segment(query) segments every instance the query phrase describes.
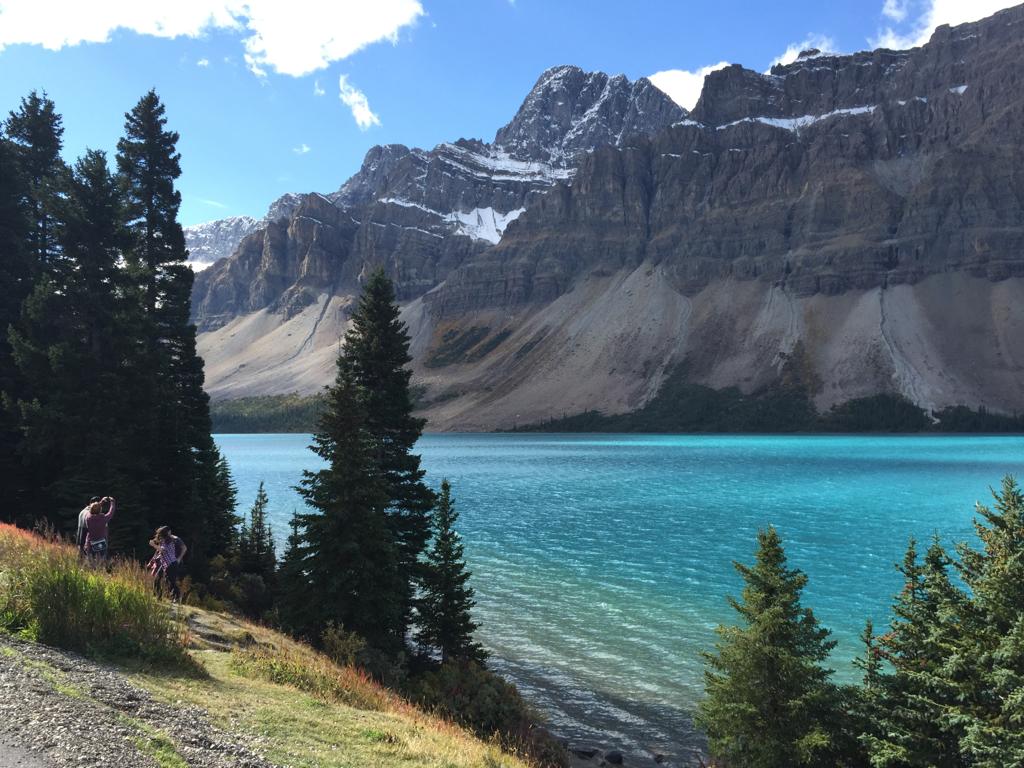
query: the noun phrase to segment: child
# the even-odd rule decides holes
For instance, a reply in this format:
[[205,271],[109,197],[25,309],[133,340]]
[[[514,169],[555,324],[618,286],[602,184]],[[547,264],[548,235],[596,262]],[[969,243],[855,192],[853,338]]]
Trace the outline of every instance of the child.
[[179,567],[188,549],[182,540],[174,535],[168,526],[162,526],[156,530],[150,545],[154,548],[155,552],[150,562],[150,568],[155,577],[155,588],[158,596],[162,596],[162,587],[165,580],[167,585],[169,594],[174,601],[180,602],[181,598],[180,589],[178,585]]

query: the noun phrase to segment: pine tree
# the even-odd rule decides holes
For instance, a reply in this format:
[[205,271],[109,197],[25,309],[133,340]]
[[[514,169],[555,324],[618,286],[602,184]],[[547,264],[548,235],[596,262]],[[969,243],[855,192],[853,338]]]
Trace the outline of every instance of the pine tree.
[[864,736],[872,766],[913,766],[954,767],[962,765],[956,729],[947,716],[951,692],[939,673],[950,651],[949,643],[955,641],[956,631],[946,620],[957,612],[963,597],[950,582],[948,575],[950,560],[938,540],[933,541],[922,564],[919,560],[915,541],[911,540],[899,569],[904,578],[904,586],[894,602],[892,629],[878,640],[878,651],[893,669],[891,674],[877,674],[875,679],[874,714],[876,729]]
[[375,441],[368,429],[363,394],[345,373],[339,357],[339,373],[333,386],[329,387],[312,448],[329,466],[317,472],[305,472],[299,490],[313,512],[298,515],[300,544],[289,553],[290,562],[300,562],[308,587],[305,600],[311,603],[306,619],[297,629],[301,633],[314,638],[331,622],[363,637],[372,649],[389,652],[404,648],[403,602],[404,588],[397,550],[385,511],[388,500],[388,486],[377,461]]
[[29,237],[29,247],[39,268],[43,268],[59,253],[54,207],[63,190],[67,169],[60,156],[63,132],[62,118],[56,111],[55,104],[44,92],[42,96],[34,91],[22,99],[18,111],[10,113],[4,127],[6,133],[17,149],[19,170],[26,180],[25,197],[31,222]]
[[412,452],[426,422],[412,415],[413,403],[409,385],[411,375],[408,332],[400,319],[393,286],[381,268],[369,275],[358,306],[352,317],[352,327],[346,334],[340,365],[341,372],[355,387],[366,415],[365,428],[372,441],[375,460],[381,471],[387,497],[387,517],[397,545],[402,579],[406,584],[402,598],[403,626],[408,626],[419,569],[419,558],[425,548],[430,535],[430,513],[435,496],[423,482],[424,472],[420,467],[420,457]]
[[[145,494],[150,525],[169,523],[189,544],[193,566],[203,571],[205,562],[215,553],[206,535],[207,511],[225,492],[216,488],[218,456],[210,434],[209,400],[203,389],[203,365],[196,352],[196,328],[190,321],[190,294],[194,275],[185,262],[187,257],[183,232],[177,218],[181,198],[174,182],[181,174],[177,132],[166,130],[165,108],[154,91],[148,92],[126,116],[125,135],[118,143],[118,167],[124,194],[132,243],[126,255],[137,310],[131,331],[140,341],[134,362],[133,407],[139,418],[134,427],[139,470],[137,482]],[[222,530],[213,538],[223,539]]]
[[468,584],[471,573],[466,569],[463,544],[454,526],[458,518],[451,495],[450,483],[445,478],[441,485],[441,492],[434,510],[434,541],[428,552],[422,580],[422,593],[418,603],[418,618],[419,628],[417,639],[420,643],[440,650],[442,662],[452,659],[482,663],[487,655],[482,646],[472,638],[478,626],[472,619],[471,612],[475,604],[474,591]]
[[310,578],[306,570],[305,555],[306,549],[300,529],[299,514],[294,510],[289,524],[290,531],[276,577],[277,589],[275,602],[281,625],[298,636],[315,627],[315,618],[312,610],[314,602],[309,599],[310,591]]
[[120,195],[102,152],[90,151],[78,161],[67,183],[67,195],[56,203],[50,233],[59,244],[23,305],[22,316],[10,334],[13,354],[23,380],[31,384],[20,404],[20,421],[25,437],[21,450],[32,469],[38,507],[50,513],[53,521],[69,529],[83,501],[99,489],[125,487],[127,453],[119,441],[123,432],[117,421],[124,345],[117,328],[120,304],[117,265],[125,240],[121,220]]
[[0,519],[14,521],[19,510],[28,509],[29,480],[21,457],[22,437],[18,426],[16,402],[24,393],[24,385],[14,361],[9,339],[10,328],[20,319],[22,303],[31,291],[33,271],[26,246],[29,225],[26,213],[27,185],[18,165],[15,147],[6,139],[0,136],[0,484],[5,490],[4,512],[0,514]]
[[277,567],[276,551],[271,527],[266,520],[266,511],[270,500],[261,481],[254,504],[250,509],[248,521],[244,523],[239,541],[240,567],[242,571],[260,576],[269,587],[273,584]]
[[1024,765],[1024,495],[1012,475],[1003,479],[1000,491],[993,491],[993,508],[978,505],[975,527],[982,546],[979,550],[965,544],[960,547],[960,575],[971,591],[971,600],[962,612],[961,636],[966,640],[959,652],[952,655],[944,670],[944,679],[951,682],[957,693],[957,704],[953,709],[952,719],[963,723],[965,731],[962,746],[970,765],[985,768]]
[[801,571],[787,568],[782,543],[774,528],[759,532],[756,562],[751,568],[736,562],[735,566],[745,581],[741,600],[730,599],[730,603],[741,616],[742,626],[721,626],[715,654],[706,654],[706,699],[699,705],[697,722],[707,732],[711,753],[729,765],[757,768],[835,765],[835,736],[832,732],[836,718],[835,688],[829,680],[832,671],[822,666],[835,644],[828,630],[820,626],[812,611],[801,606],[800,595],[808,579]]

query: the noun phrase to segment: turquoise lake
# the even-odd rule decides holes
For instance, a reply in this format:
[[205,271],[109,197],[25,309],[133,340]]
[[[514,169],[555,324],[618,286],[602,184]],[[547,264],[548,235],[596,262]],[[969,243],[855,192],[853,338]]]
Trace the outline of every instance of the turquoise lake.
[[[559,732],[578,743],[614,744],[626,750],[681,753],[694,743],[687,713],[702,694],[702,663],[698,652],[714,645],[716,624],[735,620],[724,599],[742,586],[731,562],[752,560],[756,530],[772,523],[782,535],[790,563],[810,576],[804,599],[840,642],[832,661],[840,680],[855,679],[850,660],[859,651],[857,639],[867,617],[884,627],[890,599],[901,583],[893,565],[903,554],[909,535],[925,541],[936,533],[947,543],[971,539],[975,501],[987,502],[1004,473],[1024,474],[1024,437],[532,435],[425,435],[419,445],[430,484],[451,480],[478,601],[479,637],[493,654],[493,666],[516,682]],[[304,469],[318,466],[307,435],[217,435],[239,488],[239,510],[248,510],[261,479],[266,484],[275,534],[282,541],[292,511],[303,503],[294,489]]]

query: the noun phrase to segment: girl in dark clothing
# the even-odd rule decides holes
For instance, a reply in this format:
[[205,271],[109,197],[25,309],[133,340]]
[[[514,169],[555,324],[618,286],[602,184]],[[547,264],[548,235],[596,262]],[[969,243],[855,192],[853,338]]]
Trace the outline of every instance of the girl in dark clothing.
[[150,563],[150,568],[155,578],[155,587],[157,595],[162,597],[164,581],[172,599],[179,603],[181,599],[180,589],[178,585],[179,571],[180,564],[187,552],[187,547],[181,539],[173,535],[169,526],[162,526],[156,530],[153,539],[149,542],[155,551]]

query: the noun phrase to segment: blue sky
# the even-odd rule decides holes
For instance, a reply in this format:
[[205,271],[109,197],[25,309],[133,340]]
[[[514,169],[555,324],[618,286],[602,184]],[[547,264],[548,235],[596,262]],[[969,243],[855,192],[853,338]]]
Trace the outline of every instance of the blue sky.
[[332,191],[358,168],[367,149],[379,143],[428,147],[461,137],[493,138],[546,67],[566,63],[634,78],[679,69],[656,80],[684,102],[697,92],[701,69],[725,61],[760,69],[810,43],[847,53],[883,43],[902,48],[924,40],[937,23],[969,21],[1011,4],[997,0],[799,0],[783,3],[584,0],[334,0],[333,4],[316,0],[178,0],[174,5],[136,0],[0,0],[0,109],[6,114],[31,88],[47,91],[65,118],[65,152],[70,161],[88,147],[113,150],[123,125],[123,115],[149,87],[155,87],[167,105],[170,126],[181,133],[183,220],[186,225],[237,214],[262,216],[268,204],[285,191]]

